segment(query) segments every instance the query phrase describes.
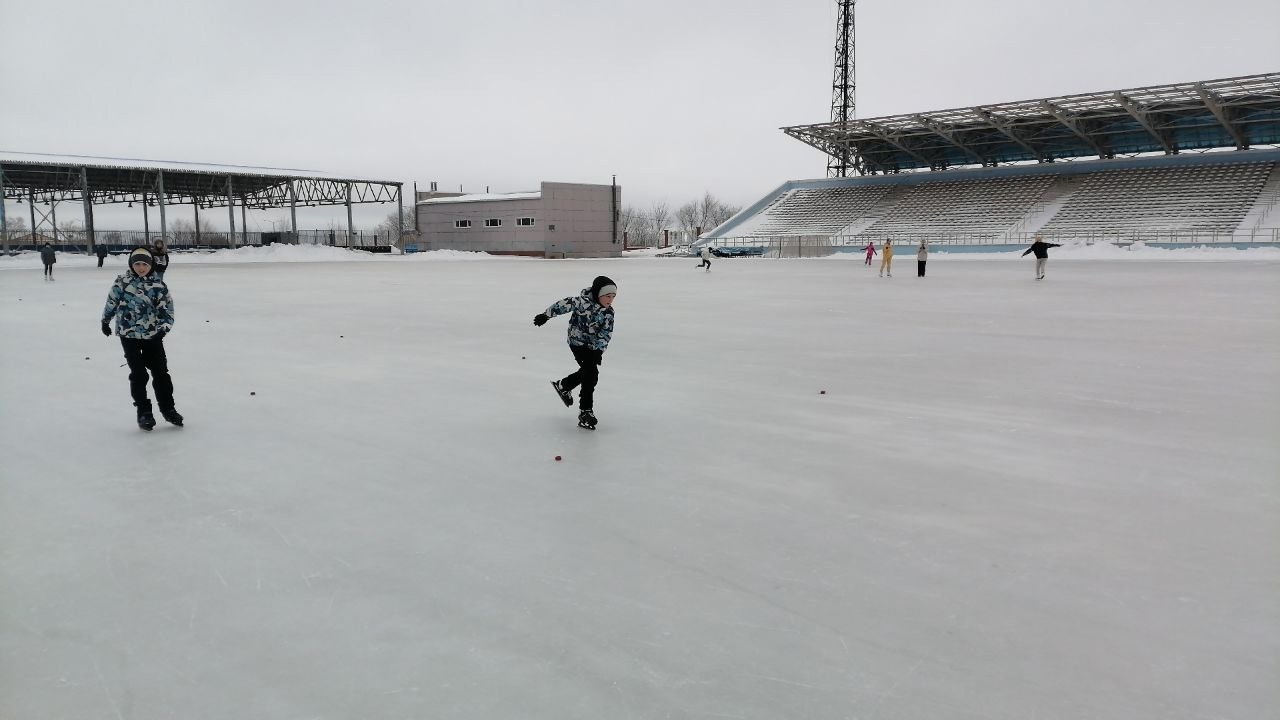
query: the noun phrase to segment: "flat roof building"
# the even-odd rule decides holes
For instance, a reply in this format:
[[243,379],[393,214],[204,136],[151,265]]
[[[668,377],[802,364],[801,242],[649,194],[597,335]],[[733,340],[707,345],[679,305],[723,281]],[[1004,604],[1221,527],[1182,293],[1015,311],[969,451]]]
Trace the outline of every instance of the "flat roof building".
[[617,222],[620,205],[620,186],[608,185],[542,182],[538,191],[509,193],[464,194],[444,196],[440,193],[421,193],[416,205],[421,251],[446,249],[553,258],[618,257],[622,252],[621,234]]

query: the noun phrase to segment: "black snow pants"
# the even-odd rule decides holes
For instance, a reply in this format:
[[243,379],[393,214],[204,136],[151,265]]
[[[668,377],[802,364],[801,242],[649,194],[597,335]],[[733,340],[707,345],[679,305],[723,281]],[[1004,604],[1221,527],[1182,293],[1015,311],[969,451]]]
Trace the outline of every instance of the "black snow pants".
[[571,391],[580,385],[579,406],[580,410],[592,410],[594,391],[599,375],[598,365],[602,362],[602,351],[580,346],[570,345],[570,348],[579,367],[577,371],[565,377],[561,382],[561,388],[566,392]]
[[167,367],[167,359],[162,338],[145,339],[120,337],[130,372],[130,390],[135,406],[141,409],[150,410],[151,404],[147,394],[148,370],[152,376],[157,402],[162,412],[173,411],[175,407],[173,395],[173,386]]

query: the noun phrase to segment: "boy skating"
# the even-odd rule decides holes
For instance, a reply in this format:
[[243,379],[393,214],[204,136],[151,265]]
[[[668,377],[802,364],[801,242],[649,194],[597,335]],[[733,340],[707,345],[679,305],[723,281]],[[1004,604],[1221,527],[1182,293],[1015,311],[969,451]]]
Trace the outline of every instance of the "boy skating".
[[150,431],[156,424],[147,392],[148,370],[151,375],[161,415],[171,424],[183,426],[183,418],[176,410],[173,397],[173,386],[168,370],[163,340],[174,324],[173,302],[165,283],[152,272],[152,256],[147,248],[137,248],[129,256],[129,269],[117,278],[110,291],[101,319],[101,332],[108,337],[112,334],[110,323],[115,318],[120,339],[130,371],[130,390],[137,412],[137,423],[142,430]]
[[47,282],[53,280],[53,266],[56,262],[56,252],[50,243],[46,242],[40,249],[41,258],[44,269],[44,278]]
[[542,326],[552,317],[571,312],[568,328],[568,343],[579,369],[562,379],[550,382],[563,403],[570,408],[573,404],[572,391],[580,386],[578,425],[586,429],[595,429],[597,420],[593,412],[594,391],[599,375],[598,367],[602,362],[603,353],[610,341],[614,325],[614,312],[612,305],[617,293],[616,284],[607,276],[597,276],[589,288],[584,289],[576,296],[567,297],[555,303],[534,317],[534,326]]

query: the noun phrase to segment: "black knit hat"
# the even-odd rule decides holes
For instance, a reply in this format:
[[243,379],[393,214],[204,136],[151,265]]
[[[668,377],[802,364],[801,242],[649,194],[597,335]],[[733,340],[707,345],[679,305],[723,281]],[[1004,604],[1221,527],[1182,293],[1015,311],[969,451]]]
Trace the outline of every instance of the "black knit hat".
[[605,290],[604,294],[612,293],[616,295],[617,290],[616,283],[606,276],[597,276],[593,282],[591,288],[591,296],[594,301],[598,303],[601,295],[601,291]]
[[144,247],[140,247],[131,252],[128,263],[130,267],[136,262],[142,261],[146,263],[150,266],[154,266],[154,260],[150,251]]

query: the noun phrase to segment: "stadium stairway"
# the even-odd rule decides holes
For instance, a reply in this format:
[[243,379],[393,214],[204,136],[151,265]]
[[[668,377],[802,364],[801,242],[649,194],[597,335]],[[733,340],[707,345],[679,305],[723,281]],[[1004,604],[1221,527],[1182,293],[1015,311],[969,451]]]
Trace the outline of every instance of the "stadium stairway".
[[1032,235],[1048,224],[1069,199],[1077,186],[1078,180],[1075,176],[1065,175],[1056,178],[1041,197],[1037,204],[1032,207],[1025,216],[1004,233],[1003,241],[1020,240],[1027,235]]
[[1252,237],[1259,229],[1280,227],[1280,163],[1275,163],[1267,179],[1254,202],[1236,229],[1234,235],[1238,237]]

